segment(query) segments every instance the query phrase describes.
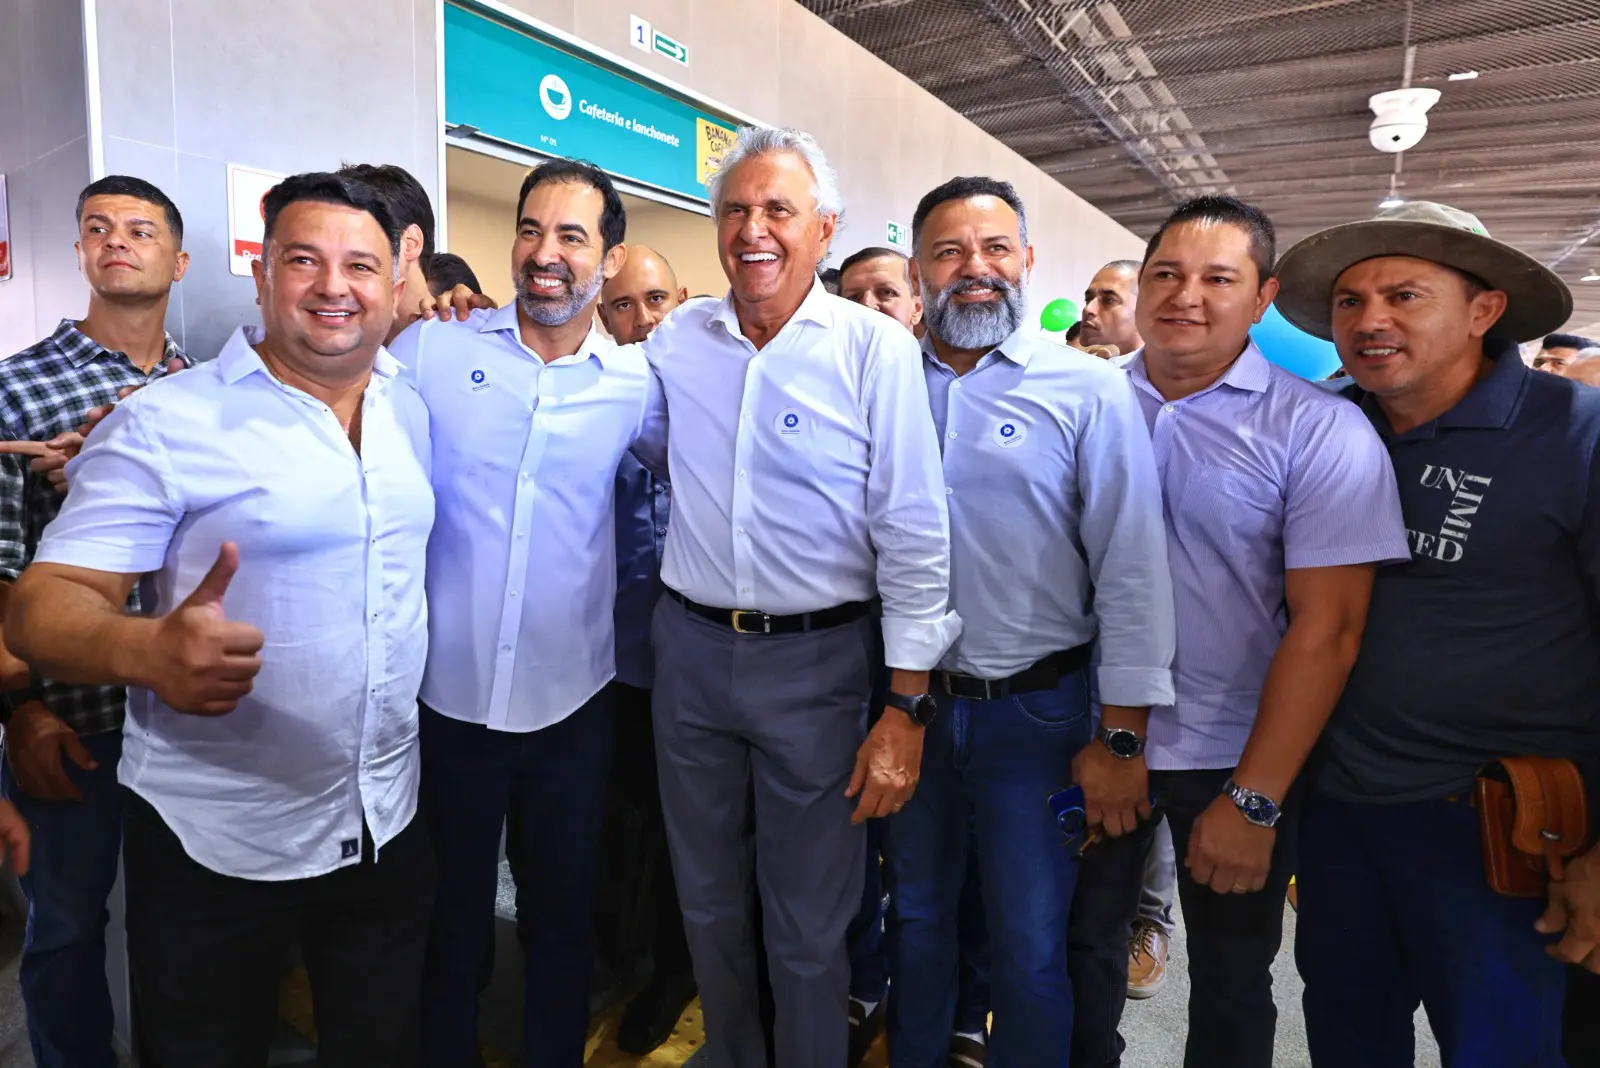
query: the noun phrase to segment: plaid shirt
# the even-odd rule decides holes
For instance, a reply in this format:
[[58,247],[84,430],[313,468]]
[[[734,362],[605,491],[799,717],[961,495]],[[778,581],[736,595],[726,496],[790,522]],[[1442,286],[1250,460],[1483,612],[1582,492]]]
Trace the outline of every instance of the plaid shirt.
[[[78,330],[75,321],[63,320],[54,335],[0,363],[0,435],[3,439],[46,441],[81,424],[89,408],[114,403],[121,388],[143,385],[166,374],[166,361],[175,357],[193,364],[167,336],[164,355],[147,377],[124,353],[108,350]],[[30,457],[0,454],[0,581],[14,582],[32,558],[44,529],[56,515],[63,499],[46,480],[29,470]],[[30,690],[6,695],[12,706],[37,698],[81,735],[120,730],[126,710],[123,688],[63,685],[35,676]],[[138,611],[138,592],[135,588],[129,608]]]

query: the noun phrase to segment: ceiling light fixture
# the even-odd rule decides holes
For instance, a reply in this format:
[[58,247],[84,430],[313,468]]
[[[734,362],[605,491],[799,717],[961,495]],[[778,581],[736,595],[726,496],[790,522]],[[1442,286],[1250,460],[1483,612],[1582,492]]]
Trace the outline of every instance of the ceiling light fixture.
[[1600,282],[1600,270],[1592,269],[1579,280],[1585,282]]
[[1405,201],[1397,192],[1397,176],[1391,175],[1388,193],[1378,206],[1382,210],[1397,208],[1403,205]]
[[1453,82],[1460,81],[1473,80],[1479,78],[1479,72],[1475,70],[1469,70],[1450,74],[1447,80]]

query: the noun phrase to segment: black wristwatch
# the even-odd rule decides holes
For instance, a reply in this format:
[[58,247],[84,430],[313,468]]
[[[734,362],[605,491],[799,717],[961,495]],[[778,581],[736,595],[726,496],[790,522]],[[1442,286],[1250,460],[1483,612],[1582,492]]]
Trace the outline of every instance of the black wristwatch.
[[938,708],[935,698],[927,693],[911,696],[888,692],[885,700],[887,705],[905,712],[914,722],[923,727],[930,725],[937,716]]
[[1097,738],[1113,756],[1123,760],[1131,760],[1143,754],[1147,741],[1131,730],[1123,728],[1113,728],[1102,726],[1097,733]]

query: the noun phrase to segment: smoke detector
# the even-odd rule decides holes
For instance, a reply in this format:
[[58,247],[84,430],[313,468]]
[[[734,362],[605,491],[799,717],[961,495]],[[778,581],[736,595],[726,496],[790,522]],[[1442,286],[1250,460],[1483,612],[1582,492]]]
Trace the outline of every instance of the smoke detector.
[[1379,151],[1389,153],[1400,153],[1416,146],[1427,132],[1428,126],[1427,112],[1437,103],[1441,96],[1440,90],[1429,88],[1406,88],[1374,94],[1369,100],[1369,106],[1376,116],[1369,129],[1369,136],[1372,146]]

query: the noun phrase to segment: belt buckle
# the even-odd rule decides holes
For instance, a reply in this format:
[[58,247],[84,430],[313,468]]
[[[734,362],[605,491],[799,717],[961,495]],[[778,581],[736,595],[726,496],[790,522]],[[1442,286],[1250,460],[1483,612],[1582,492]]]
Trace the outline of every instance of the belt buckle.
[[[736,633],[745,634],[771,634],[771,618],[768,614],[756,611],[734,610],[731,613],[731,624]],[[761,621],[760,629],[748,628],[743,624],[743,618],[751,616],[759,617]]]

